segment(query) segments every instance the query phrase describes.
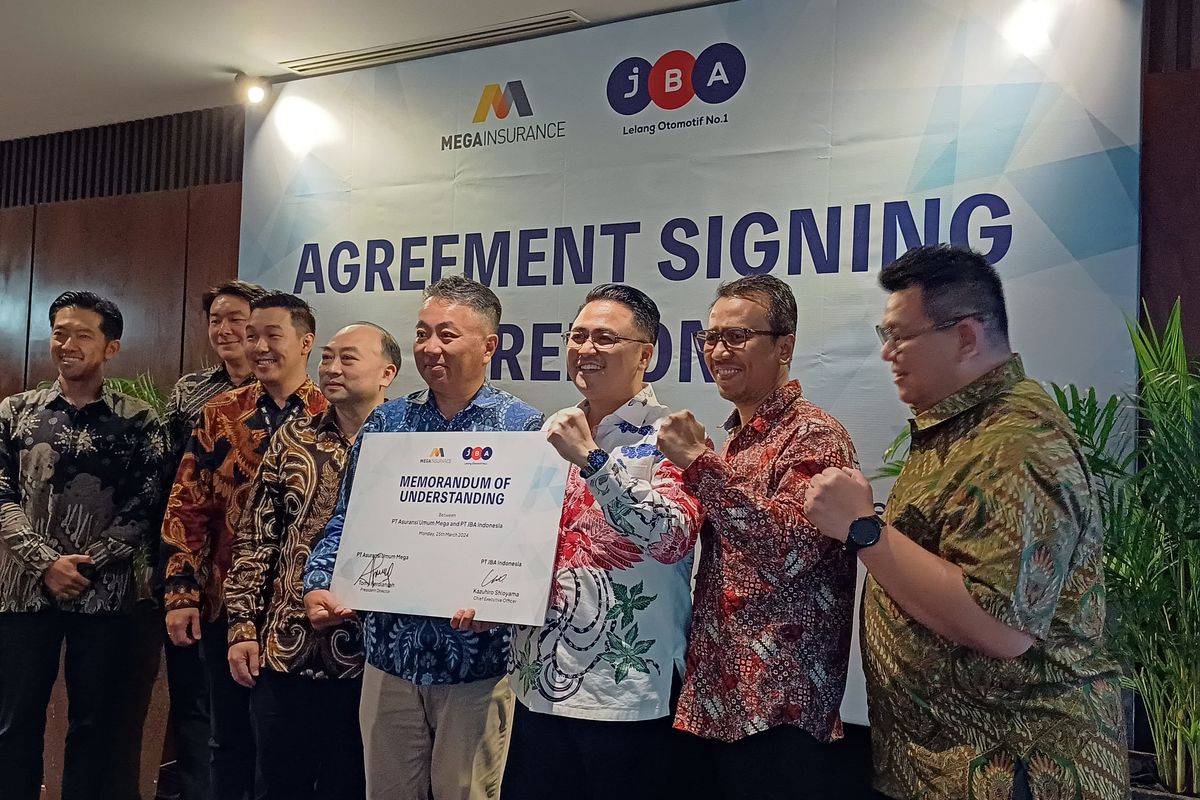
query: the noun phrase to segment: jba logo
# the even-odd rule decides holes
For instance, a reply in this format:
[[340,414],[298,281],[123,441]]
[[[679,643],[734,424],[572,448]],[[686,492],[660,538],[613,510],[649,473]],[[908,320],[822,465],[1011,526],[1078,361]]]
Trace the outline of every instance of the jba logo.
[[607,100],[615,112],[626,116],[640,113],[652,102],[661,109],[674,110],[683,107],[695,97],[708,104],[724,103],[738,93],[746,77],[746,58],[734,44],[717,43],[708,47],[695,57],[685,50],[675,50],[665,53],[653,64],[641,57],[628,58],[618,64],[610,74],[607,85]]
[[430,457],[445,457],[444,448],[436,447],[430,451]]
[[473,119],[474,123],[478,124],[486,121],[491,110],[497,118],[502,120],[507,118],[511,110],[515,108],[520,117],[532,116],[533,112],[521,80],[507,82],[502,90],[499,84],[488,84],[483,91]]
[[466,461],[487,461],[493,456],[493,450],[489,447],[466,447],[462,452],[462,458]]

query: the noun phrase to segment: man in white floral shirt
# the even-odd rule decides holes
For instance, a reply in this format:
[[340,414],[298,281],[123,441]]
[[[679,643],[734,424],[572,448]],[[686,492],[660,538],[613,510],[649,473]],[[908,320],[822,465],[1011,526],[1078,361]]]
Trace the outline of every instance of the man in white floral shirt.
[[518,628],[513,635],[509,680],[518,699],[501,795],[510,798],[550,797],[569,786],[573,796],[586,800],[608,797],[660,799],[671,794],[673,769],[665,768],[680,736],[671,729],[677,675],[682,673],[691,608],[690,579],[694,546],[703,515],[698,501],[684,490],[679,470],[654,447],[659,424],[669,413],[644,381],[659,329],[659,309],[645,293],[626,285],[610,284],[593,288],[565,336],[568,374],[585,399],[581,404],[556,413],[545,425],[549,441],[571,465],[560,528],[555,577],[545,624],[539,628]]

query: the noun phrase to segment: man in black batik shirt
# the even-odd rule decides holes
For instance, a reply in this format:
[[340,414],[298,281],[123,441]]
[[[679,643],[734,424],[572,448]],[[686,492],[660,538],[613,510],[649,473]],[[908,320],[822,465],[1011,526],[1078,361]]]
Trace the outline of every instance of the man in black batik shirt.
[[89,292],[65,292],[50,305],[51,355],[60,373],[52,387],[19,393],[0,401],[0,772],[5,800],[38,800],[41,789],[43,740],[47,707],[59,666],[64,641],[69,730],[63,774],[62,800],[96,797],[114,753],[114,727],[120,716],[113,704],[125,694],[114,690],[125,679],[136,629],[133,608],[138,596],[134,569],[146,567],[160,517],[166,440],[159,419],[145,403],[104,386],[104,366],[119,350],[124,321],[116,305]]

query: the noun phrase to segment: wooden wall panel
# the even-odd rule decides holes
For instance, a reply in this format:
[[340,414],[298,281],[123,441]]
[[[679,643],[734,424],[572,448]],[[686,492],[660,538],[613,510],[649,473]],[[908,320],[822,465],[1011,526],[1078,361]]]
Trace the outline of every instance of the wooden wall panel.
[[186,373],[213,363],[215,359],[208,342],[206,322],[200,296],[211,286],[237,277],[241,203],[241,183],[228,183],[195,187],[189,190],[185,308],[183,320],[183,346],[182,371]]
[[39,205],[34,243],[32,307],[26,384],[31,385],[55,377],[48,350],[49,327],[45,317],[50,303],[60,292],[70,289],[88,289],[113,299],[121,308],[126,323],[121,350],[107,372],[113,376],[132,376],[145,370],[162,387],[169,388],[179,374],[182,339],[183,296],[185,280],[188,189]]
[[1200,281],[1195,280],[1200,267],[1200,70],[1145,75],[1143,82],[1143,132],[1141,186],[1142,241],[1141,284],[1142,297],[1157,325],[1164,321],[1176,297],[1181,297],[1189,352],[1194,356],[1200,355]]
[[29,317],[29,304],[35,210],[33,205],[0,210],[0,398],[23,390]]

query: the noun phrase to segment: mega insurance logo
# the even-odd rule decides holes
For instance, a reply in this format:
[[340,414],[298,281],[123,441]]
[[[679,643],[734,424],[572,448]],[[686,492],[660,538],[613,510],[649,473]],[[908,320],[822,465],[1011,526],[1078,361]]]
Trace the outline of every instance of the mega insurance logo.
[[[707,47],[696,56],[685,50],[672,50],[658,57],[654,63],[640,56],[628,57],[615,66],[608,79],[606,90],[608,103],[613,110],[624,117],[638,115],[652,104],[662,111],[672,112],[684,108],[695,99],[708,106],[720,106],[735,97],[745,83],[747,68],[745,56],[737,46],[727,42],[719,42]],[[728,123],[730,114],[703,112],[684,118],[666,118],[644,124],[631,124],[623,126],[623,134],[652,134],[656,132]]]
[[[519,124],[496,127],[487,127],[443,135],[441,141],[441,151],[499,146],[562,138],[566,135],[566,120],[545,123],[534,121],[527,124]],[[473,125],[482,126],[491,121],[505,121],[515,112],[518,118],[534,118],[533,106],[522,80],[511,80],[503,84],[493,83],[485,85],[478,99],[472,121]]]
[[435,447],[430,450],[429,456],[418,459],[421,464],[447,464],[452,463],[452,458],[446,456],[444,447]]
[[529,117],[534,115],[522,82],[518,80],[506,83],[502,90],[499,84],[490,84],[485,87],[479,101],[473,120],[475,124],[483,123],[488,119],[489,113],[502,120],[506,119],[514,108],[520,117]]

